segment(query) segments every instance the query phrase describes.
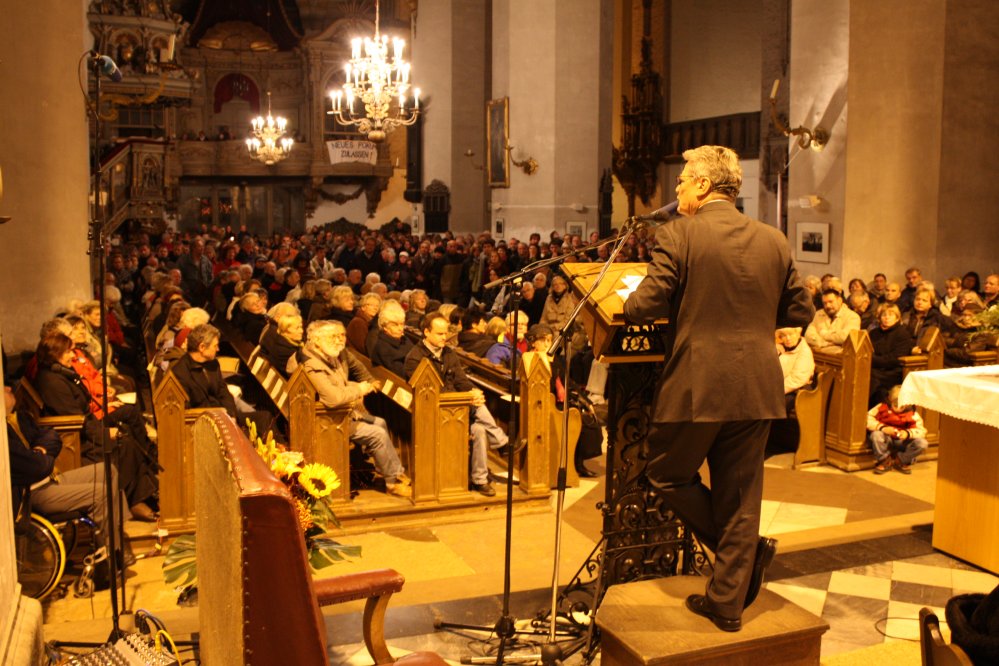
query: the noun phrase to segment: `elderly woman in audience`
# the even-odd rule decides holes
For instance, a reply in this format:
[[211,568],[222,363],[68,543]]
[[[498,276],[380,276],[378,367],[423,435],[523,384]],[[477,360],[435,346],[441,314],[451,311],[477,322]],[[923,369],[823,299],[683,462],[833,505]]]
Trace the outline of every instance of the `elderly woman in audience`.
[[[912,308],[903,315],[902,323],[908,330],[914,341],[918,342],[926,329],[933,328],[941,329],[943,317],[935,304],[936,296],[933,289],[920,287],[914,296]],[[918,347],[914,347],[911,353],[918,354],[923,351]]]
[[73,366],[75,355],[73,341],[63,333],[57,332],[41,340],[37,349],[38,369],[35,385],[43,401],[45,414],[85,416],[81,457],[92,462],[101,462],[103,453],[101,447],[102,442],[114,447],[118,476],[128,500],[133,516],[141,520],[154,521],[158,493],[156,447],[149,442],[141,412],[133,405],[126,405],[113,400],[109,404],[109,413],[104,415]]
[[818,276],[812,275],[807,275],[803,282],[803,286],[811,295],[816,311],[822,308],[822,281]]
[[372,365],[381,366],[401,377],[405,377],[405,358],[414,345],[405,334],[405,319],[406,313],[399,302],[392,300],[383,302],[378,318],[378,334],[372,347],[371,356]]
[[945,293],[938,306],[940,313],[944,317],[951,317],[953,307],[956,303],[961,291],[961,279],[955,276],[945,280]]
[[429,302],[429,299],[425,290],[421,289],[413,289],[410,294],[406,316],[406,326],[420,328]]
[[870,332],[870,339],[873,349],[870,383],[869,408],[884,401],[891,387],[902,382],[903,374],[900,358],[911,353],[915,341],[909,331],[901,322],[901,313],[897,305],[884,302],[877,310],[879,327]]
[[875,313],[875,307],[872,306],[871,297],[867,292],[856,292],[849,295],[847,300],[849,308],[860,316],[860,329],[871,331],[878,324]]
[[260,355],[264,358],[285,378],[289,377],[288,367],[290,358],[302,347],[304,335],[303,318],[296,312],[282,311],[275,315],[260,341]]
[[540,323],[547,325],[556,331],[561,331],[577,304],[576,298],[570,293],[567,280],[562,275],[556,275],[552,277],[550,289],[541,314]]
[[234,314],[234,324],[244,340],[256,346],[267,323],[266,313],[267,303],[265,292],[261,290],[254,290],[240,297],[238,319]]
[[800,436],[795,409],[797,392],[811,383],[815,368],[814,361],[810,346],[803,340],[801,328],[797,327],[780,328],[775,331],[775,344],[784,379],[784,389],[787,419],[778,419],[773,421],[767,443],[767,450],[775,453],[795,450]]
[[178,300],[170,304],[166,320],[164,325],[155,338],[155,346],[158,350],[172,344],[174,337],[181,327],[180,325],[181,315],[192,306],[184,300]]
[[382,298],[376,294],[368,293],[359,298],[358,308],[346,328],[348,347],[356,353],[366,357],[371,356],[368,347],[369,335],[372,343],[377,332],[377,317],[382,304]]
[[355,315],[355,295],[351,287],[344,285],[334,287],[330,292],[329,297],[329,310],[326,319],[338,321],[346,328]]

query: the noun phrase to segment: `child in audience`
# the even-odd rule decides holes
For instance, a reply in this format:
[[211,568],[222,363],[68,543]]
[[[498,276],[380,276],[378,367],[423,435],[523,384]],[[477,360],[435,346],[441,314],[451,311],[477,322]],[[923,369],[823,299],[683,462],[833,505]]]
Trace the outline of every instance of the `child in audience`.
[[890,389],[886,401],[875,406],[868,412],[867,427],[872,448],[877,461],[874,474],[883,474],[893,468],[904,474],[911,474],[911,466],[920,453],[927,449],[926,431],[921,418],[913,406],[898,406],[898,398],[901,386],[896,385]]

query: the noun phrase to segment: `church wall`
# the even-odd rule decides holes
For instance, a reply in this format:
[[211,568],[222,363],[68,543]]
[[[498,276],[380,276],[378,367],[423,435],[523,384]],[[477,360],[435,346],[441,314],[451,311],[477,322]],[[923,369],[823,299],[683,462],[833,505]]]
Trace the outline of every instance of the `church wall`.
[[844,278],[861,275],[870,280],[875,271],[885,272],[890,281],[903,281],[906,267],[919,265],[928,279],[938,280],[936,258],[940,205],[941,151],[943,108],[946,4],[933,0],[886,0],[878,3],[858,2],[850,3],[849,68],[848,100],[851,112],[846,161],[847,176],[843,264]]
[[[787,182],[787,234],[793,246],[797,244],[798,225],[804,223],[829,224],[829,232],[825,240],[829,247],[829,264],[798,260],[798,268],[802,275],[833,273],[847,279],[858,276],[869,281],[875,269],[870,267],[844,265],[844,233],[852,233],[852,227],[845,221],[850,210],[846,202],[847,142],[847,84],[850,55],[852,6],[847,0],[832,0],[822,3],[792,3],[790,73],[787,79],[781,81],[782,95],[791,94],[788,121],[791,128],[802,126],[812,129],[819,125],[831,135],[827,144],[821,151],[800,148],[795,137],[789,137],[789,168]],[[808,199],[816,195],[820,200]]]
[[39,325],[72,297],[85,298],[90,293],[87,248],[89,166],[87,121],[77,75],[78,61],[90,42],[81,11],[68,13],[63,2],[44,0],[38,3],[8,5],[0,29],[0,87],[8,103],[0,104],[0,164],[3,168],[4,193],[0,214],[14,218],[0,228],[0,327],[8,354],[35,347]]
[[999,272],[999,236],[996,232],[996,224],[999,219],[999,161],[995,158],[999,147],[999,84],[999,17],[994,2],[987,0],[948,0],[945,26],[944,81],[940,166],[939,231],[937,235],[937,269],[934,278],[942,290],[944,278],[974,270],[980,273],[983,280],[988,273]]

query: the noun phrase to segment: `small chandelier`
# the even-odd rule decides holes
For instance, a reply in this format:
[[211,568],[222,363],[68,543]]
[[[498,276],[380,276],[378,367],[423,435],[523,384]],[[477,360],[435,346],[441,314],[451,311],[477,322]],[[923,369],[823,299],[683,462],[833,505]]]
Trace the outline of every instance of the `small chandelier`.
[[268,90],[267,96],[268,102],[268,110],[266,118],[259,116],[251,120],[253,137],[246,139],[247,148],[251,157],[262,162],[267,165],[272,165],[286,158],[290,153],[295,141],[290,137],[283,136],[287,125],[287,119],[280,116],[274,117],[271,112],[271,94]]
[[[412,104],[407,108],[410,69],[411,65],[403,59],[405,40],[398,38],[392,38],[393,55],[389,58],[389,37],[379,33],[380,16],[377,0],[374,38],[355,38],[351,41],[353,55],[345,67],[345,82],[341,90],[329,92],[333,110],[328,112],[343,126],[357,125],[359,131],[367,136],[370,141],[380,142],[398,126],[413,125],[419,113],[419,88],[413,89]],[[363,108],[363,113],[355,112],[355,98]]]

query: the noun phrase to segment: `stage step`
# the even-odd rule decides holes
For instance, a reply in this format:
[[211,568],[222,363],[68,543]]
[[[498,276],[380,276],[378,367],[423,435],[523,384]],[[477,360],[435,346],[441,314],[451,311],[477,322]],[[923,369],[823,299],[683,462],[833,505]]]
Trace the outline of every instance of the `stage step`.
[[795,664],[819,664],[821,635],[830,628],[826,622],[774,593],[762,590],[756,602],[744,613],[742,630],[733,634],[718,630],[710,621],[687,610],[684,605],[687,595],[704,593],[706,578],[694,576],[675,576],[666,578],[616,585],[608,590],[597,612],[597,623],[601,631],[601,666],[657,666],[661,664],[724,664],[728,666],[779,666]]

